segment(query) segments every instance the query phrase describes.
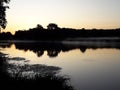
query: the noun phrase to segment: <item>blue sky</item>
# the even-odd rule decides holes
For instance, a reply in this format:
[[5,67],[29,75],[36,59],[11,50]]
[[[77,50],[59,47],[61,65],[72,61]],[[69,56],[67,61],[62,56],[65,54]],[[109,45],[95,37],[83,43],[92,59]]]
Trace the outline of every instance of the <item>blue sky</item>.
[[10,8],[11,9],[7,10],[7,15],[8,25],[6,29],[6,31],[11,31],[13,34],[16,30],[20,30],[32,28],[39,24],[43,25],[43,27],[46,27],[50,23],[56,23],[61,27],[81,28],[119,28],[120,26],[120,17],[119,19],[120,13],[120,0],[11,0],[10,5],[9,3]]

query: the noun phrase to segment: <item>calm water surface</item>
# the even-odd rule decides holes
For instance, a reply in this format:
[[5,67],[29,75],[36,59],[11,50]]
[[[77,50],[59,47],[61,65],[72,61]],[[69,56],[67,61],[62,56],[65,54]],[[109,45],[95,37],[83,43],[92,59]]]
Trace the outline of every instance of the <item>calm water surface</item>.
[[[48,48],[48,47],[42,44],[37,45],[33,46],[32,47],[30,43],[28,44],[12,44],[8,46],[2,45],[1,43],[0,49],[2,53],[8,54],[7,56],[12,59],[7,61],[10,64],[16,64],[22,65],[27,64],[32,65],[37,64],[41,64],[49,66],[56,66],[61,68],[61,71],[58,73],[61,75],[65,75],[69,77],[70,77],[70,79],[69,83],[73,86],[74,90],[120,90],[120,51],[119,46],[116,48],[115,44],[109,46],[108,44],[102,45],[102,47],[100,47],[101,45],[97,46],[98,44],[92,47],[93,46],[88,47],[82,44],[82,46],[74,44],[70,45],[59,46],[59,45],[51,47]],[[17,59],[19,56],[20,60],[15,60],[15,56]]]

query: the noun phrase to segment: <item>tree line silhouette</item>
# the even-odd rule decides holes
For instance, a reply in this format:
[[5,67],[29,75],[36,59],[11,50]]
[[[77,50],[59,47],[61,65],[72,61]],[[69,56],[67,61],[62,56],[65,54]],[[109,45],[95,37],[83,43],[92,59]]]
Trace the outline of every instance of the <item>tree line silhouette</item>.
[[40,40],[44,41],[53,40],[51,41],[55,40],[59,41],[64,40],[69,38],[73,38],[73,39],[82,37],[83,38],[96,37],[94,38],[99,37],[120,37],[120,31],[119,27],[118,29],[106,29],[108,30],[102,29],[84,29],[86,28],[78,29],[66,28],[62,28],[58,27],[58,25],[54,23],[50,23],[47,27],[47,29],[43,28],[42,25],[38,24],[35,28],[31,28],[28,30],[20,30],[16,31],[14,35],[13,36],[10,32],[4,33],[6,32],[0,33],[0,40]]

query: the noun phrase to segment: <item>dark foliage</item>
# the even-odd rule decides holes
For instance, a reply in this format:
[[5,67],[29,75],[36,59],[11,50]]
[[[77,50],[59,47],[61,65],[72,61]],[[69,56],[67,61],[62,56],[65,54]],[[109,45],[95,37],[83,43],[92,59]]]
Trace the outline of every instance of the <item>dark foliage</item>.
[[[73,88],[69,83],[68,85],[69,79],[69,77],[58,75],[56,75],[59,71],[61,68],[53,66],[39,65],[41,64],[33,65],[26,65],[20,66],[22,65],[16,65],[7,63],[8,60],[12,60],[12,59],[5,57],[6,56],[2,53],[0,53],[0,81],[1,81],[0,85],[2,89],[10,89],[14,90],[19,89],[31,89],[48,90],[73,90]],[[34,73],[28,73],[32,71]],[[17,62],[17,57],[16,60]]]
[[[74,49],[78,49],[83,53],[88,49],[93,49],[106,48],[111,49],[109,48],[114,48],[119,50],[120,48],[120,42],[116,41],[112,40],[114,41],[100,41],[98,40],[94,41],[90,40],[92,41],[79,41],[81,42],[77,41],[59,42],[51,42],[53,41],[49,42],[14,42],[14,44],[16,48],[17,49],[22,50],[26,51],[25,52],[29,50],[30,51],[34,52],[38,57],[42,57],[40,56],[44,55],[44,52],[47,51],[47,55],[52,58],[55,57],[56,57],[62,52],[67,52]],[[0,43],[0,47],[4,48],[9,47],[11,47],[12,43]]]
[[71,41],[78,40],[78,41],[82,39],[79,38],[92,38],[90,37],[94,38],[103,37],[108,37],[112,38],[113,37],[118,37],[119,39],[120,35],[120,29],[109,29],[105,30],[101,29],[87,29],[87,30],[83,28],[84,29],[77,29],[79,30],[68,28],[59,28],[57,25],[57,24],[50,23],[48,26],[48,29],[45,29],[41,26],[43,25],[38,24],[36,28],[31,29],[27,30],[20,30],[15,32],[15,35],[12,35],[12,34],[8,32],[9,33],[1,33],[0,36],[0,40],[28,40],[43,41],[60,41],[67,40]]
[[7,33],[4,32],[2,33],[0,33],[0,40],[12,40],[13,39],[13,35],[9,32],[5,32]]
[[4,6],[4,3],[8,4],[10,1],[11,0],[0,0],[0,30],[1,28],[5,29],[7,24],[6,15],[6,8],[10,8],[8,6]]
[[14,34],[14,39],[19,40],[40,40],[44,41],[53,40],[57,41],[55,40],[59,41],[64,40],[69,38],[73,38],[73,39],[75,38],[86,37],[84,38],[89,37],[119,37],[120,35],[120,30],[80,30],[70,29],[64,28],[60,29],[60,28],[52,30],[53,29],[48,30],[50,29],[45,29],[33,28],[35,29],[31,29],[27,31],[16,31],[15,36]]

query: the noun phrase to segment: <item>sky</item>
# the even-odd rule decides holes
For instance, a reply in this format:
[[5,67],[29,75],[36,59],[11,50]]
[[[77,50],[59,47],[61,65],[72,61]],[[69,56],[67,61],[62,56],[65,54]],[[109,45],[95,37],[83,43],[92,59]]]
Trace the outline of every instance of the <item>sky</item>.
[[37,24],[41,24],[44,28],[50,23],[54,23],[58,24],[59,27],[64,28],[62,27],[70,28],[74,28],[79,29],[83,28],[90,29],[95,28],[100,29],[98,28],[107,29],[116,28],[120,28],[120,0],[11,0],[10,5],[9,3],[10,9],[7,10],[6,14],[8,23],[6,28],[5,31],[9,31],[13,33],[18,30],[29,30],[27,29],[36,27]]

